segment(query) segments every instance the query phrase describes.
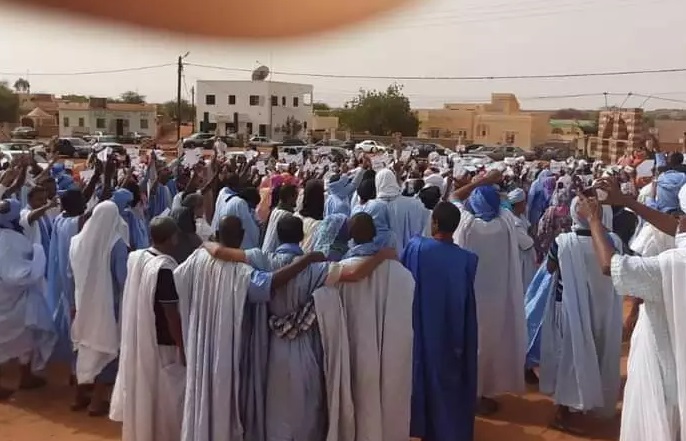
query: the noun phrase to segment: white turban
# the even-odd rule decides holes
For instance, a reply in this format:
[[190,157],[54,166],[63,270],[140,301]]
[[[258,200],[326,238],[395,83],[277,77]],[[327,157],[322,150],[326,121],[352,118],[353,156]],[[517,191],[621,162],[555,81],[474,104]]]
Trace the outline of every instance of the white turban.
[[439,174],[432,174],[424,178],[425,187],[428,187],[433,186],[438,187],[443,193],[444,187],[444,181],[443,177]]
[[515,204],[521,202],[523,202],[526,198],[526,194],[523,189],[519,188],[516,189],[511,191],[507,194],[508,202],[511,204]]

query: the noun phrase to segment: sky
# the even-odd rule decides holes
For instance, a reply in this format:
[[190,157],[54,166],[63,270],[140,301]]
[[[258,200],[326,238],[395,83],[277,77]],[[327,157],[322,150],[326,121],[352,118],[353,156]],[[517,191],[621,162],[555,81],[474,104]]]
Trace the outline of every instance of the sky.
[[[18,77],[28,78],[33,92],[114,96],[131,89],[147,97],[148,102],[163,102],[176,97],[176,58],[189,51],[182,90],[185,98],[190,98],[190,89],[197,80],[249,80],[249,70],[263,64],[274,70],[271,80],[314,84],[314,101],[338,106],[356,96],[359,89],[385,89],[391,79],[312,77],[287,73],[402,77],[539,75],[686,68],[686,36],[682,23],[686,13],[685,0],[424,0],[356,27],[296,40],[261,42],[205,40],[44,13],[0,3],[0,79],[13,84]],[[653,108],[686,108],[686,72],[659,74],[555,79],[465,80],[419,79],[398,80],[414,108],[437,108],[448,102],[488,101],[491,93],[516,93],[524,109],[599,108],[605,105],[605,91],[608,105]],[[124,69],[167,64],[157,68],[125,72],[79,75],[74,73]],[[191,64],[224,67],[237,71],[200,67]],[[655,96],[649,100],[637,95]]]

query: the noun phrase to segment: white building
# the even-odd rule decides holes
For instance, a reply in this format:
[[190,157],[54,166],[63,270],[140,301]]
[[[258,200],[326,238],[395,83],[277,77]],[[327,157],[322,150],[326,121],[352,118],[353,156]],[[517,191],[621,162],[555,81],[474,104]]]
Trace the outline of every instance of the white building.
[[58,104],[59,136],[64,137],[101,132],[108,134],[120,136],[133,132],[138,132],[152,137],[156,137],[157,127],[157,109],[155,105],[149,104],[108,103],[105,98],[92,98],[86,103],[67,102]]
[[197,125],[201,131],[212,132],[217,131],[222,134],[233,133],[266,136],[276,140],[281,140],[287,136],[304,137],[308,130],[308,124],[313,114],[312,103],[313,85],[267,81],[197,81],[196,111]]

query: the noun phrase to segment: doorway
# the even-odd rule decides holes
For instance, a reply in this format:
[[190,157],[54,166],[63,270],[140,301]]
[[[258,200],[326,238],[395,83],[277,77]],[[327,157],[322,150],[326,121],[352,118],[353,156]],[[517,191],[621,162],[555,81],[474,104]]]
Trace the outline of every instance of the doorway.
[[122,119],[116,119],[116,131],[115,135],[118,136],[123,136],[124,134],[124,120]]

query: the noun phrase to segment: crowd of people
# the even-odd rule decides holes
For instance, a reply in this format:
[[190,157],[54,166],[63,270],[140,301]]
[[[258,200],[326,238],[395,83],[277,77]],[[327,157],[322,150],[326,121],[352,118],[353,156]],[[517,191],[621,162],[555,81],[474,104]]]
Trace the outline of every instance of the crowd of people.
[[[0,176],[0,364],[16,359],[20,366],[18,390],[38,389],[47,383],[40,373],[48,363],[70,364],[74,391],[71,410],[122,422],[124,441],[184,440],[319,441],[387,440],[464,441],[473,439],[475,417],[498,413],[500,395],[525,393],[528,384],[551,396],[557,408],[551,427],[581,436],[586,418],[612,418],[620,395],[621,336],[632,339],[621,429],[622,441],[679,441],[686,416],[686,355],[680,311],[686,266],[682,247],[686,230],[686,181],[682,154],[657,154],[653,179],[638,180],[635,168],[571,159],[563,164],[529,163],[522,158],[490,164],[454,160],[359,156],[346,159],[312,155],[284,161],[275,149],[271,155],[216,153],[209,159],[180,157],[169,162],[153,150],[146,159],[108,152],[89,159],[89,168],[78,175],[55,160],[44,170],[27,155],[5,165]],[[631,296],[632,314],[623,324],[623,296]],[[17,388],[0,387],[0,400],[9,400]]]

